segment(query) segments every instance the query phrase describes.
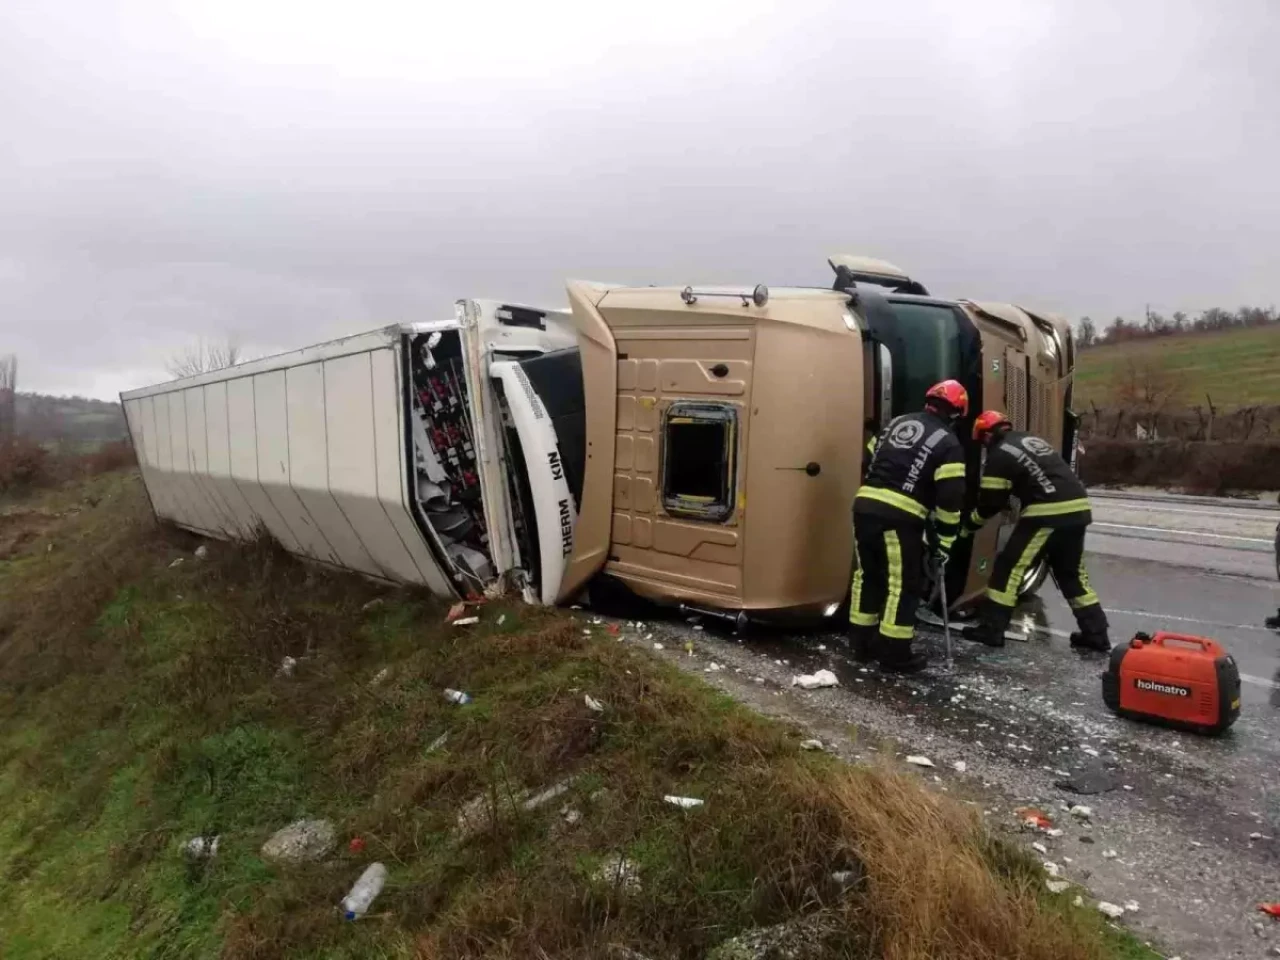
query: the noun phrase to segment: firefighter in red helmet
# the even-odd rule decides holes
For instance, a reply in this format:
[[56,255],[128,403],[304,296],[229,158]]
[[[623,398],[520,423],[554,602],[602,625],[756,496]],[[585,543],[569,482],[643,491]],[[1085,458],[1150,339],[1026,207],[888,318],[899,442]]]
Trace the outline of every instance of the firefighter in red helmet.
[[927,390],[924,411],[894,418],[880,434],[853,508],[856,568],[852,588],[849,641],[855,656],[863,662],[875,658],[884,669],[911,673],[925,667],[925,657],[913,652],[914,621],[922,589],[925,529],[932,513],[936,536],[935,553],[941,571],[959,530],[965,489],[965,465],[962,445],[954,432],[955,421],[968,414],[968,393],[960,382],[948,379]]
[[1003,646],[1022,578],[1043,556],[1047,558],[1056,581],[1077,620],[1079,631],[1071,635],[1072,647],[1102,652],[1110,649],[1107,618],[1090,583],[1083,559],[1085,535],[1092,516],[1085,488],[1061,454],[1042,438],[1013,429],[1011,421],[1000,411],[988,410],[976,417],[972,437],[987,449],[976,509],[965,519],[965,532],[975,531],[1005,508],[1011,496],[1021,504],[1017,525],[996,560],[982,605],[981,620],[970,637],[990,646]]

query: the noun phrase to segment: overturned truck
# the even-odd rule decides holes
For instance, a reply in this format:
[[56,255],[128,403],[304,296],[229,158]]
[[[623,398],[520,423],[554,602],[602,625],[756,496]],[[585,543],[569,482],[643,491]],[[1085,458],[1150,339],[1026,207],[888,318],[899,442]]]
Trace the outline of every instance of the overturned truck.
[[[1074,348],[1067,323],[1011,305],[940,299],[889,263],[858,257],[836,257],[834,288],[656,288],[569,282],[567,310],[464,299],[451,320],[396,326],[121,394],[150,501],[158,517],[210,537],[241,540],[267,530],[286,550],[315,561],[461,598],[512,589],[534,604],[564,603],[607,581],[646,598],[741,620],[833,616],[847,597],[853,557],[849,512],[862,473],[864,438],[900,413],[918,409],[929,384],[948,377],[964,381],[977,407],[1003,407],[1018,428],[1035,431],[1074,455],[1075,429],[1070,403]],[[961,607],[979,594],[1009,517],[976,537],[951,593]],[[1022,591],[1034,592],[1045,573],[1031,570]],[[980,468],[980,450],[971,448],[968,464],[973,479]]]

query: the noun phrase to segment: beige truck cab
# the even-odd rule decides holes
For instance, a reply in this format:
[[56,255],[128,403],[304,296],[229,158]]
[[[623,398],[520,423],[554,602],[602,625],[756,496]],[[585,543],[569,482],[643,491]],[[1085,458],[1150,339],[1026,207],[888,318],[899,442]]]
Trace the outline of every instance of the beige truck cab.
[[[832,616],[841,608],[849,587],[853,554],[849,511],[863,471],[863,438],[899,414],[920,409],[928,386],[951,377],[965,382],[976,404],[970,416],[990,406],[1005,409],[1018,428],[1035,431],[1070,453],[1076,443],[1068,406],[1073,347],[1067,323],[1010,305],[936,298],[901,270],[884,261],[848,256],[831,258],[837,288],[624,288],[572,283],[568,289],[581,352],[587,418],[583,486],[573,548],[558,595],[566,601],[598,574],[612,578],[643,597],[735,617]],[[1003,525],[994,522],[976,538],[954,605],[963,607],[983,590]],[[969,437],[971,419],[960,424],[975,490],[981,454]],[[1043,568],[1029,575],[1023,589],[1032,593],[1044,578]]]

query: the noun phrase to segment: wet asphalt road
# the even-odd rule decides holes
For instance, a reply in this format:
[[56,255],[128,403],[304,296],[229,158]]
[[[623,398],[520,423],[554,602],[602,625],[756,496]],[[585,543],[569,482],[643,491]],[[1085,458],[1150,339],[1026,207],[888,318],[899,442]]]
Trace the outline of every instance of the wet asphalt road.
[[[667,657],[765,712],[796,720],[819,734],[833,751],[854,760],[869,760],[879,742],[898,756],[925,754],[937,765],[923,776],[981,806],[994,827],[1015,834],[1019,842],[1042,844],[1063,875],[1097,897],[1120,905],[1135,900],[1141,908],[1123,921],[1183,959],[1280,956],[1280,925],[1256,911],[1260,901],[1280,901],[1280,633],[1263,625],[1280,605],[1273,543],[1280,509],[1252,509],[1218,501],[1097,496],[1087,558],[1094,586],[1110,616],[1113,642],[1162,629],[1214,637],[1236,657],[1243,679],[1241,718],[1226,736],[1213,738],[1116,719],[1101,699],[1102,658],[1077,655],[1066,642],[1074,620],[1050,580],[1014,620],[1028,638],[997,651],[956,640],[954,668],[946,669],[940,633],[922,627],[918,641],[936,660],[919,678],[893,678],[857,665],[842,654],[837,633],[736,637],[718,632],[716,624],[650,623],[626,632],[636,642],[665,642]],[[1060,837],[1021,833],[1014,808],[1035,805],[1054,817]],[[841,679],[839,688],[804,692],[790,684],[794,674],[827,667]],[[1111,779],[1105,792],[1080,797],[1056,785],[1083,770]],[[1091,806],[1094,816],[1082,821],[1066,812],[1071,803]]]

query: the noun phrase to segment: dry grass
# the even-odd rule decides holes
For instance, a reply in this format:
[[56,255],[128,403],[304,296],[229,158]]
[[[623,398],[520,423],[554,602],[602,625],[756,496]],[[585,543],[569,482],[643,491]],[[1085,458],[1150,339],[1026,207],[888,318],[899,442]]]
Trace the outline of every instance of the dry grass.
[[[238,548],[214,543],[205,563],[191,558],[192,540],[152,526],[135,479],[115,474],[80,492],[40,504],[58,516],[0,569],[0,893],[7,905],[0,955],[10,958],[199,957],[599,958],[620,943],[655,958],[697,957],[744,928],[813,913],[829,918],[814,957],[1093,959],[1142,955],[1101,928],[1094,914],[1047,900],[1034,864],[990,839],[967,809],[888,769],[847,768],[827,756],[798,751],[799,732],[762,718],[597,629],[558,613],[504,603],[486,606],[477,628],[448,627],[436,600],[302,565],[264,543]],[[330,817],[343,843],[327,864],[288,870],[265,866],[257,850],[272,830],[301,815]],[[391,880],[365,923],[344,924],[334,906],[368,859],[386,862]],[[185,838],[211,832],[223,836],[217,859],[189,869],[178,851]],[[456,833],[458,810],[478,796],[496,813],[489,828],[465,839]],[[641,889],[596,878],[603,862],[620,855],[634,863]],[[525,810],[521,797],[568,779],[568,792],[543,808]],[[700,797],[707,806],[687,812],[662,802],[664,793]],[[457,708],[439,694],[447,686],[468,690],[475,702]],[[832,883],[831,873],[847,869],[862,877],[849,892]],[[285,655],[300,659],[293,678],[275,676]],[[603,715],[584,706],[586,692],[606,703]],[[360,855],[345,848],[353,836],[368,844]],[[562,806],[581,814],[576,824],[565,823]]]

